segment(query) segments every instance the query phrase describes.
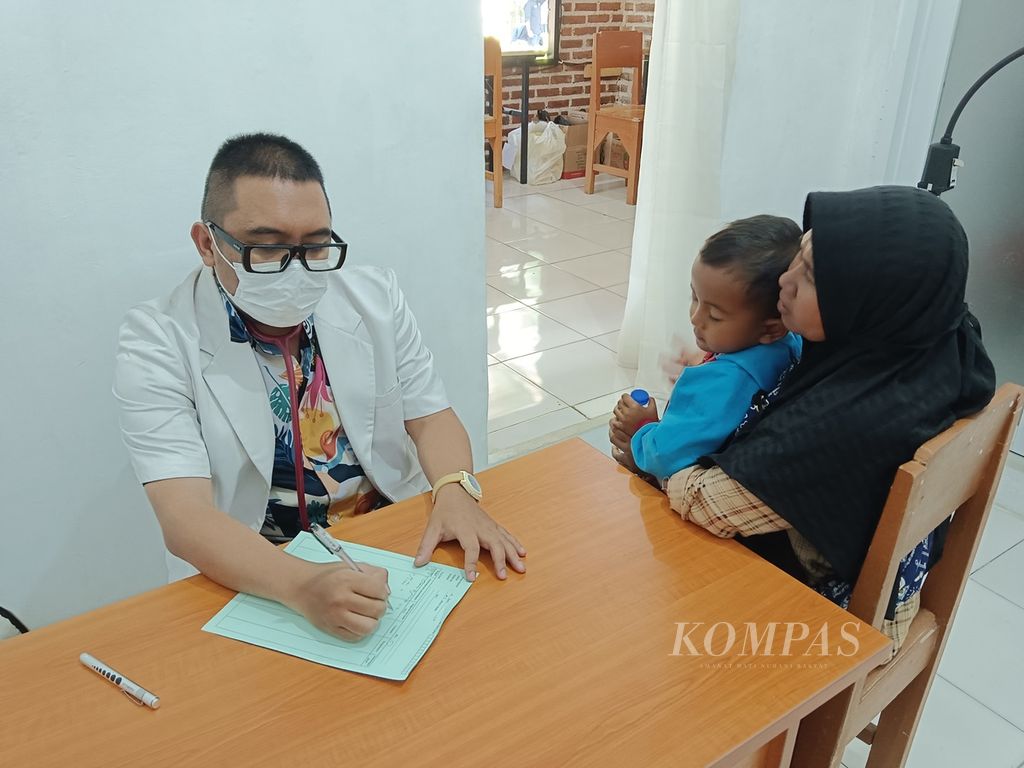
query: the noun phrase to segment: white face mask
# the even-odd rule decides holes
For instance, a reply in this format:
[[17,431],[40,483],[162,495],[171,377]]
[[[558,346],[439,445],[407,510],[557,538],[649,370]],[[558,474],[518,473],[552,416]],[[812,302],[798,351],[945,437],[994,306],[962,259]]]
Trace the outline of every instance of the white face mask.
[[268,326],[283,328],[296,326],[311,315],[327,290],[327,272],[311,272],[305,269],[298,259],[294,259],[283,272],[270,274],[257,274],[246,271],[242,264],[232,262],[223,255],[211,231],[214,248],[219,256],[232,268],[238,279],[238,284],[233,295],[229,294],[229,300],[240,310],[253,319]]

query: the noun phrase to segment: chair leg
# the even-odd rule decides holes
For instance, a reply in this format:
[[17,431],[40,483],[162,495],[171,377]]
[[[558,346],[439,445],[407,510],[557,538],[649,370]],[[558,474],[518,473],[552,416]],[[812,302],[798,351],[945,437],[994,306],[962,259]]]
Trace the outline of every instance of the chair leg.
[[935,667],[933,663],[920,672],[916,678],[898,695],[889,704],[882,712],[872,743],[866,768],[902,768],[907,761],[917,727],[934,675]]
[[503,170],[501,154],[501,147],[502,141],[500,136],[491,139],[492,154],[493,162],[493,200],[494,208],[502,208],[503,204]]
[[626,181],[626,204],[635,206],[637,198],[637,172],[635,162],[634,162],[629,171]]
[[594,158],[596,147],[596,127],[592,126],[588,136],[584,192],[589,195],[594,193],[595,179],[594,162]]
[[640,164],[642,133],[639,128],[633,127],[632,144],[633,153],[630,159],[630,167],[627,179],[627,190],[626,201],[628,205],[636,205],[638,180]]
[[842,741],[845,722],[850,710],[857,685],[853,685],[841,692],[802,720],[799,727],[796,744],[791,765],[803,768],[839,768],[846,745]]

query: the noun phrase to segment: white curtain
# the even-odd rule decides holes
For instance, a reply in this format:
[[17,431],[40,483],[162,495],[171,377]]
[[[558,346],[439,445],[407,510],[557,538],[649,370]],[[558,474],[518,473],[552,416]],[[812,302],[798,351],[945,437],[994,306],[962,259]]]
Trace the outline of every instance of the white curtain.
[[690,268],[704,239],[728,221],[762,212],[789,216],[800,222],[804,197],[811,190],[852,188],[883,183],[916,183],[931,136],[960,0],[722,0],[661,0],[656,4],[648,81],[642,157],[627,304],[618,349],[620,366],[637,368],[636,384],[664,397],[671,388],[662,364],[682,348],[695,349],[688,317]]
[[696,349],[688,321],[690,269],[701,244],[721,223],[720,182],[726,111],[735,58],[739,0],[662,0],[656,4],[649,67],[642,158],[626,313],[619,339],[619,365],[638,368],[637,383],[663,399],[671,387],[660,360],[668,350]]

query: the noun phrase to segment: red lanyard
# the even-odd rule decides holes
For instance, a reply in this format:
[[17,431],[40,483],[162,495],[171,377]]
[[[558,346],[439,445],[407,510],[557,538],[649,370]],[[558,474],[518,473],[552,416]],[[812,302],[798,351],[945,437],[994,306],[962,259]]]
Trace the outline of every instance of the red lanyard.
[[[277,348],[282,354],[288,381],[292,432],[293,438],[293,457],[298,510],[301,528],[305,531],[310,530],[304,484],[304,466],[301,436],[301,429],[297,423],[299,418],[299,408],[298,395],[291,353],[288,348],[291,341],[298,339],[303,329],[302,325],[297,326],[291,331],[283,336],[271,337],[260,334],[247,324],[247,329],[254,338]],[[301,365],[301,349],[298,357]]]

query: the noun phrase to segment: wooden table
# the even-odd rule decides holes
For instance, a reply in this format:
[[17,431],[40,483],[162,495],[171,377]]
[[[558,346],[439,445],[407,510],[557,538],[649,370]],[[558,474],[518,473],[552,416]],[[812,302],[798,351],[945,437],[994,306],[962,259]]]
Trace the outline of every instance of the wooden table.
[[[234,594],[199,575],[0,643],[0,765],[9,766],[378,766],[732,766],[787,765],[798,720],[887,656],[888,640],[832,604],[734,542],[716,539],[670,512],[665,497],[580,440],[573,440],[481,473],[487,508],[527,545],[529,573],[500,584],[488,567],[448,619],[437,640],[405,683],[395,683],[324,667],[199,630]],[[412,554],[419,540],[430,500],[425,495],[349,522],[334,533],[348,539]],[[771,656],[741,655],[740,638],[725,652],[730,622],[741,634],[747,621],[764,631],[768,622],[806,623],[811,633],[782,656],[780,625]],[[142,709],[78,662],[86,650],[162,697],[159,711]],[[716,626],[706,655],[702,631],[685,636],[702,655],[691,655],[685,641],[677,642],[678,622],[700,622]],[[827,624],[831,655],[822,658],[810,641]],[[435,560],[461,566],[462,552],[447,544]],[[844,623],[851,640],[841,642]]]

